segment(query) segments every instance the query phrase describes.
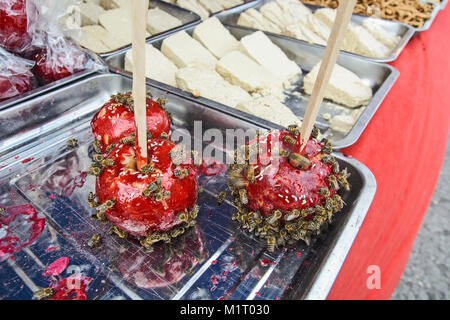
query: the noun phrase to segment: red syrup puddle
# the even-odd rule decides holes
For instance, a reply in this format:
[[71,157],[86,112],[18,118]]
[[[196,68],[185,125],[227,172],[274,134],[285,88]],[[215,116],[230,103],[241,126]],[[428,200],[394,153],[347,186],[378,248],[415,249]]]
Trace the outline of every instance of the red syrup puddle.
[[24,205],[14,206],[6,208],[2,216],[0,216],[0,262],[3,261],[15,253],[19,252],[23,248],[32,244],[41,234],[45,226],[45,218],[37,218],[37,212],[29,203]]
[[[48,277],[52,277],[53,279],[50,284],[49,288],[53,288],[54,293],[50,300],[87,300],[86,292],[90,283],[93,279],[80,274],[74,274],[66,278],[62,279],[61,274],[67,267],[70,261],[68,257],[61,257],[49,265],[44,271],[42,275]],[[58,275],[59,280],[54,279]]]
[[25,164],[26,163],[30,162],[31,161],[35,159],[33,158],[28,158],[21,161],[21,162]]
[[61,274],[67,267],[69,263],[69,258],[65,257],[63,257],[58,259],[49,265],[45,270],[42,275],[45,276],[57,276]]

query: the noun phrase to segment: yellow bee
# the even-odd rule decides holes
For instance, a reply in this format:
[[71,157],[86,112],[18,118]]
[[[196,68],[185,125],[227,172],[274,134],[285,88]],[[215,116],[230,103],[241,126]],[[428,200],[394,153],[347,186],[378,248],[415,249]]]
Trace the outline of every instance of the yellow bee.
[[42,289],[37,291],[33,293],[33,296],[39,300],[43,300],[51,298],[55,293],[54,289],[50,288],[44,288]]
[[267,243],[267,247],[269,252],[274,252],[275,250],[276,241],[276,237],[274,236],[268,236],[266,239]]
[[101,242],[101,235],[99,234],[94,234],[87,243],[88,247],[93,248],[95,248],[99,246]]

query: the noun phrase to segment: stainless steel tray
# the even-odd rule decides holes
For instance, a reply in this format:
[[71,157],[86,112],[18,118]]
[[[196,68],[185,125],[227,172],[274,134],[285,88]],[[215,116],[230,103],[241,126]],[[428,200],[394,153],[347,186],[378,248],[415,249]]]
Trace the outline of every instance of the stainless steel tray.
[[[373,88],[373,97],[369,104],[363,109],[361,114],[351,130],[347,133],[332,130],[329,123],[323,116],[326,112],[332,116],[350,113],[350,109],[326,100],[321,107],[321,111],[316,124],[327,137],[332,140],[335,149],[344,148],[355,143],[386,96],[399,75],[398,71],[390,65],[375,62],[341,52],[338,59],[339,64],[355,73]],[[302,68],[304,77],[323,56],[324,49],[322,46],[311,45],[282,36],[268,35],[271,40]],[[267,128],[280,126],[252,115],[204,98],[195,98],[188,92],[158,82],[147,80],[152,84],[171,92],[181,95],[193,101],[200,101],[221,112],[234,115],[259,126]],[[290,94],[285,103],[298,117],[303,118],[307,105],[309,96],[303,93],[301,79],[296,85],[295,90],[302,95]],[[124,59],[126,52],[106,59],[105,61],[112,71],[124,75],[131,76],[130,72],[124,71]],[[246,28],[226,26],[237,39],[254,32]],[[163,39],[151,42],[159,50]],[[185,30],[191,35],[195,26]]]
[[[149,0],[149,7],[153,8],[157,7],[165,11],[182,21],[182,25],[178,27],[165,31],[165,32],[147,37],[146,40],[147,41],[154,39],[158,39],[166,34],[169,34],[197,24],[201,22],[201,18],[196,14],[192,12],[182,8],[174,5],[170,3],[158,0]],[[130,44],[114,50],[113,51],[97,54],[104,59],[106,58],[130,49],[131,47],[131,39]]]
[[441,5],[431,2],[424,1],[420,1],[423,3],[427,3],[433,5],[433,10],[431,13],[431,18],[426,21],[423,27],[419,28],[414,28],[416,32],[416,34],[419,32],[428,30],[431,26],[440,10],[441,10]]
[[[397,22],[380,19],[376,19],[379,25],[393,34],[400,37],[401,39],[397,46],[394,48],[389,56],[381,58],[373,58],[345,51],[346,53],[374,61],[379,62],[390,62],[396,60],[404,48],[415,33],[415,29],[409,25]],[[253,8],[259,10],[264,4],[275,0],[263,0],[245,8],[238,8],[217,14],[217,17],[225,24],[232,26],[238,26],[237,22],[241,13],[252,7]],[[364,19],[368,17],[354,14],[351,20],[354,24],[360,25]],[[304,4],[313,10],[321,7]],[[291,39],[307,44],[310,44],[305,41],[292,38]],[[324,47],[323,45],[313,44],[317,46]],[[251,30],[255,29],[245,28]]]
[[[87,194],[94,189],[93,178],[84,176],[91,162],[93,137],[89,125],[92,116],[112,93],[131,89],[131,80],[120,75],[104,74],[96,75],[34,99],[33,104],[47,105],[58,98],[58,104],[70,104],[70,111],[51,118],[40,130],[33,122],[28,124],[26,129],[7,139],[16,143],[3,143],[5,136],[0,140],[0,206],[7,208],[7,215],[11,206],[31,204],[47,222],[45,228],[35,243],[12,255],[0,257],[0,277],[5,280],[0,289],[0,299],[31,299],[33,291],[49,286],[49,282],[75,275],[89,282],[87,299],[317,299],[326,298],[364,219],[376,191],[375,178],[366,167],[354,159],[335,153],[341,167],[347,167],[350,173],[351,191],[343,195],[346,206],[336,217],[326,232],[314,239],[309,247],[301,244],[270,253],[265,250],[265,243],[241,231],[231,219],[233,208],[227,203],[217,206],[216,194],[225,187],[225,176],[199,177],[203,191],[199,195],[200,211],[194,232],[182,237],[170,247],[159,248],[155,252],[170,254],[182,251],[184,256],[192,259],[189,272],[178,274],[177,280],[170,283],[164,282],[159,267],[147,262],[152,259],[152,253],[143,254],[135,243],[105,235],[105,227],[92,221],[89,217],[92,213],[86,202]],[[155,98],[163,96],[168,99],[167,110],[174,115],[174,127],[186,129],[192,134],[194,121],[202,121],[203,129],[215,128],[220,130],[257,128],[243,120],[213,109],[199,101],[191,101],[153,86],[148,86]],[[44,277],[43,272],[47,266],[61,258],[66,260],[67,268],[61,270],[59,277]],[[102,246],[94,252],[85,245],[94,232],[104,234]],[[28,230],[18,225],[10,225],[10,230],[25,237]],[[80,146],[75,149],[68,149],[65,142],[70,138],[76,138]],[[128,281],[127,275],[139,273],[139,280]],[[133,269],[133,262],[138,262],[141,270]],[[72,99],[77,94],[84,98],[80,101]],[[27,109],[27,103],[23,103],[22,109]]]

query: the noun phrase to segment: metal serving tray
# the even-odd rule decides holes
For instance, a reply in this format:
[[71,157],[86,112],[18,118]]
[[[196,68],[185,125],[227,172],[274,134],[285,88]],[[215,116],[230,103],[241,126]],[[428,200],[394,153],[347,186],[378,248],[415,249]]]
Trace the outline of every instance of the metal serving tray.
[[[5,280],[0,289],[0,299],[31,299],[33,292],[63,278],[76,275],[88,283],[87,299],[322,299],[326,298],[364,219],[376,191],[376,181],[371,172],[357,160],[335,153],[342,168],[347,167],[350,174],[351,191],[342,195],[346,205],[329,226],[326,232],[313,239],[309,247],[302,243],[269,253],[264,242],[238,229],[238,225],[230,219],[234,208],[227,202],[218,207],[216,194],[227,186],[224,174],[209,177],[201,176],[199,182],[203,190],[199,195],[200,210],[194,230],[174,240],[172,245],[156,246],[152,253],[144,253],[136,243],[107,235],[107,227],[89,219],[92,213],[86,202],[87,193],[94,190],[94,178],[84,175],[91,163],[93,138],[89,124],[93,115],[112,93],[131,89],[132,81],[120,75],[102,74],[85,79],[35,99],[32,104],[48,105],[58,97],[58,104],[70,104],[70,111],[51,118],[40,130],[33,122],[15,136],[5,139],[16,143],[0,142],[0,206],[7,209],[1,214],[6,217],[17,206],[31,204],[47,222],[45,228],[35,243],[24,248],[19,252],[0,257],[0,277]],[[173,114],[175,128],[183,128],[193,134],[194,121],[202,121],[203,131],[214,127],[224,133],[226,129],[248,129],[257,127],[238,118],[213,109],[199,101],[189,101],[182,96],[148,85],[155,98],[164,96],[168,99],[167,110]],[[66,262],[67,268],[59,271],[61,278],[45,276],[44,269],[57,260]],[[188,271],[176,274],[170,284],[164,275],[173,271],[171,263],[180,268],[180,251],[189,264]],[[96,249],[87,248],[86,243],[96,232],[103,235],[102,247]],[[28,227],[9,224],[9,231],[27,238]],[[164,271],[154,263],[152,254],[162,254],[167,257]],[[68,149],[66,143],[69,138],[76,138],[80,145],[75,149]],[[82,102],[72,99],[77,94],[83,97]],[[216,148],[217,153],[233,151]],[[28,108],[25,102],[21,108]]]
[[[350,131],[346,133],[332,130],[329,123],[323,116],[326,112],[332,116],[350,113],[353,109],[347,108],[327,100],[322,105],[316,124],[321,130],[333,143],[335,149],[344,148],[355,143],[386,96],[399,75],[398,71],[390,65],[375,62],[341,52],[338,59],[339,64],[355,73],[373,89],[373,98],[367,106],[358,108],[361,112],[360,116]],[[290,59],[294,60],[303,69],[303,76],[307,74],[323,55],[324,47],[311,45],[282,36],[268,35],[270,39],[284,51]],[[148,80],[152,84],[171,92],[179,94],[190,100],[202,102],[217,110],[236,116],[262,127],[268,128],[279,127],[275,124],[252,115],[204,98],[195,98],[188,92],[154,81]],[[299,118],[303,118],[308,102],[309,96],[304,93],[302,87],[304,80],[300,79],[296,84],[294,94],[289,94],[285,103]],[[125,52],[107,59],[105,61],[112,71],[123,75],[132,76],[124,68]],[[235,37],[239,39],[254,32],[246,28],[226,26]],[[153,46],[160,49],[163,39],[152,42]],[[195,26],[185,30],[191,35]]]
[[425,23],[423,27],[419,28],[414,28],[416,32],[416,34],[419,32],[428,30],[431,26],[440,10],[441,10],[441,5],[431,2],[424,1],[420,1],[420,2],[429,4],[433,5],[433,10],[432,10],[430,19],[428,19]]
[[[182,30],[193,25],[195,25],[201,22],[201,18],[196,14],[192,12],[167,2],[162,1],[158,0],[149,0],[149,8],[153,8],[157,7],[167,12],[173,16],[177,18],[182,22],[181,26],[171,29],[159,34],[153,35],[146,38],[146,41],[159,38],[165,35]],[[101,53],[97,54],[104,59],[127,50],[131,49],[131,39],[130,44],[114,50],[109,52]]]
[[[374,61],[379,62],[390,62],[396,60],[404,48],[415,33],[415,29],[409,25],[397,22],[379,19],[376,19],[379,25],[391,33],[401,38],[401,39],[397,46],[394,48],[389,56],[380,58],[373,58],[345,51],[346,53]],[[245,11],[249,8],[253,8],[258,10],[264,5],[275,0],[263,0],[245,8],[238,8],[215,15],[225,24],[232,26],[238,26],[237,22],[241,13]],[[354,24],[360,25],[364,19],[368,17],[354,14],[351,20]],[[293,38],[287,37],[296,41],[317,46],[324,47],[324,46],[317,44],[311,44],[311,43]],[[321,7],[304,4],[314,11]],[[241,27],[250,30],[256,30],[254,29]],[[267,32],[265,33],[272,34]]]

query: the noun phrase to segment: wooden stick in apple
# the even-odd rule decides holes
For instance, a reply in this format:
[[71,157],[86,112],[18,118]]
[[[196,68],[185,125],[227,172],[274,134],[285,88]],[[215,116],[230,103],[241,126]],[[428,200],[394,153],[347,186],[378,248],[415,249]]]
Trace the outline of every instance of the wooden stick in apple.
[[146,29],[146,23],[149,1],[147,0],[132,0],[133,2],[132,8],[133,34],[132,44],[133,50],[133,59],[134,63],[133,68],[133,76],[132,93],[134,100],[134,113],[137,132],[136,131],[137,166],[138,170],[147,164],[147,136],[146,113],[146,89],[145,66],[145,51]]
[[299,138],[301,139],[301,150],[303,150],[309,138],[313,128],[327,87],[333,70],[349,23],[357,0],[347,0],[345,1],[340,1],[335,21],[329,38],[327,44],[322,61],[306,111],[300,132]]

